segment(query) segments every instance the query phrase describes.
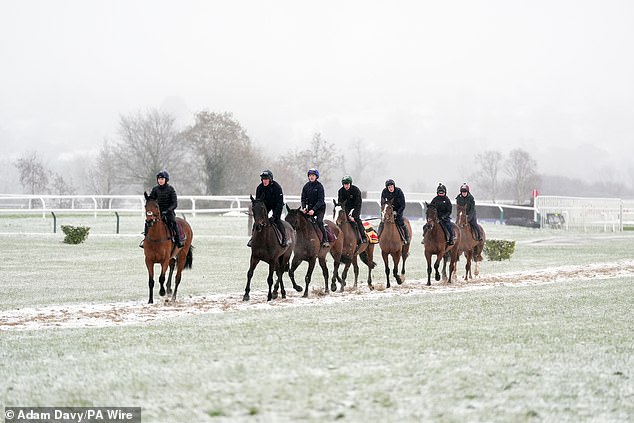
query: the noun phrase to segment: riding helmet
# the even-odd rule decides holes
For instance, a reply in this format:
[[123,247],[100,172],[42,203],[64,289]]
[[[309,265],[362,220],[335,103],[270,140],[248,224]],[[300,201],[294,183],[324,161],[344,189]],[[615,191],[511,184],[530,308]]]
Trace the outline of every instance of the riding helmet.
[[342,178],[341,183],[342,181],[342,185],[346,183],[348,183],[352,184],[353,180],[351,176],[350,175],[346,175]]
[[437,188],[437,194],[442,193],[446,194],[447,191],[445,186],[441,183],[440,183]]
[[267,169],[261,172],[260,177],[262,179],[266,179],[273,180],[273,173],[269,170]]
[[389,187],[387,186],[391,185],[395,186],[395,183],[393,179],[387,179],[385,183],[385,187]]
[[320,175],[318,170],[315,168],[310,168],[307,173],[308,177],[309,176],[312,174],[316,175],[317,179],[319,179]]
[[167,170],[161,170],[156,176],[157,179],[161,177],[165,178],[167,183],[168,180],[169,182],[169,174]]
[[470,192],[470,188],[468,184],[464,183],[463,183],[460,188],[460,192],[465,192],[469,193]]

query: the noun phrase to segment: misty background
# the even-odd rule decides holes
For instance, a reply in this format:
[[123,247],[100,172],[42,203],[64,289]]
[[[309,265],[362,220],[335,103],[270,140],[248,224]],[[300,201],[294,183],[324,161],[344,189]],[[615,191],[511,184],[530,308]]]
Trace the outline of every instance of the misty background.
[[[353,172],[354,181],[362,190],[379,191],[388,177],[406,191],[433,192],[440,181],[448,186],[450,195],[466,180],[477,199],[486,196],[478,185],[484,152],[498,152],[505,161],[513,151],[525,152],[535,162],[531,187],[546,195],[634,197],[634,56],[634,2],[627,1],[334,1],[311,3],[291,1],[116,1],[101,2],[24,0],[0,5],[0,193],[26,193],[16,161],[35,155],[50,176],[46,191],[56,194],[53,180],[62,177],[65,190],[93,195],[97,185],[86,183],[97,176],[111,180],[110,193],[130,193],[151,187],[153,174],[165,166],[180,194],[217,193],[228,188],[213,188],[201,159],[211,147],[197,138],[201,113],[228,117],[249,157],[232,163],[231,182],[241,195],[254,192],[262,168],[269,168],[281,178],[286,194],[296,195],[305,181],[303,155],[318,137],[333,159],[325,168],[326,195],[333,196],[342,175]],[[125,124],[157,114],[170,121],[174,144],[184,147],[165,156],[133,183],[128,174],[139,162],[124,163]],[[513,195],[500,169],[500,197]],[[110,156],[114,167],[106,172],[101,165]],[[103,156],[112,149],[121,155]]]

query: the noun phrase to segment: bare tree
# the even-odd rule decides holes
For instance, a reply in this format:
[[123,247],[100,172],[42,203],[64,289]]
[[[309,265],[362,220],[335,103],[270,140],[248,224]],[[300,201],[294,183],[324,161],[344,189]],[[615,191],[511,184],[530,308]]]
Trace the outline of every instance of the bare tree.
[[258,176],[262,161],[260,152],[253,147],[250,139],[245,130],[232,114],[227,112],[221,113],[203,111],[196,114],[194,125],[183,132],[182,136],[191,146],[194,153],[192,157],[198,171],[198,180],[202,181],[202,192],[211,195],[218,195],[251,192],[252,179],[244,177],[245,169],[257,169]]
[[488,150],[476,155],[476,162],[478,162],[480,166],[480,170],[473,178],[477,183],[485,195],[495,202],[498,194],[498,176],[502,163],[502,155],[500,152]]
[[48,174],[50,173],[45,167],[36,152],[25,153],[25,154],[15,162],[15,165],[18,169],[20,176],[20,184],[30,192],[30,194],[43,193],[48,185]]
[[536,162],[527,151],[520,149],[515,149],[510,152],[508,157],[505,162],[504,169],[510,179],[509,183],[513,193],[515,201],[520,204],[530,197],[531,189],[537,181],[536,168]]
[[302,150],[293,150],[281,159],[282,164],[293,171],[295,179],[292,181],[288,181],[290,186],[296,189],[300,189],[307,179],[306,173],[309,168],[318,168],[320,173],[320,180],[325,187],[332,189],[339,185],[334,183],[339,181],[343,167],[343,157],[338,151],[335,145],[322,138],[321,133],[315,133],[308,149]]
[[111,156],[116,167],[118,178],[121,182],[132,185],[133,189],[142,189],[156,184],[155,174],[162,169],[170,169],[170,173],[178,174],[183,164],[186,151],[178,141],[178,132],[175,126],[175,117],[155,109],[144,113],[140,112],[126,116],[121,116],[119,131],[119,142],[112,147]]

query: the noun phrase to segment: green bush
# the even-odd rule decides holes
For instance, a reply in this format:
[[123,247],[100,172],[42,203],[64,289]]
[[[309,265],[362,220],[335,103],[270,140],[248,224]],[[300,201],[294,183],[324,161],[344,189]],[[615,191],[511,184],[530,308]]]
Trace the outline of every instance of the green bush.
[[78,244],[84,242],[88,235],[90,229],[89,227],[81,226],[62,225],[61,228],[65,235],[64,242],[70,244]]
[[486,240],[484,248],[484,252],[488,259],[492,261],[497,261],[508,260],[514,252],[515,248],[515,241],[499,240],[493,240]]

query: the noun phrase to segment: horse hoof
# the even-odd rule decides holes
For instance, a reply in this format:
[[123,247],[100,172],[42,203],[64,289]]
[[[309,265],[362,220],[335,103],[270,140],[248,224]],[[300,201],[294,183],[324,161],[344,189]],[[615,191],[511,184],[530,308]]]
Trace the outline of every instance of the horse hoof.
[[275,292],[272,294],[272,298],[275,299],[279,298],[278,297],[278,293],[276,292]]
[[243,301],[248,301],[250,300],[250,296],[247,294],[246,293],[243,297]]
[[368,286],[371,291],[375,289],[373,285],[369,284],[368,285]]
[[298,285],[293,288],[297,291],[295,292],[302,292],[303,290],[304,289],[300,286]]
[[331,288],[332,292],[337,292],[337,287],[336,283],[332,283]]
[[428,281],[426,285],[429,286],[431,286],[431,282]]
[[282,293],[282,299],[286,299],[286,293]]
[[440,281],[441,277],[440,279],[440,275],[435,275],[435,279],[436,281]]
[[159,295],[162,296],[160,297],[165,296],[166,292],[164,289],[161,289],[159,292]]

